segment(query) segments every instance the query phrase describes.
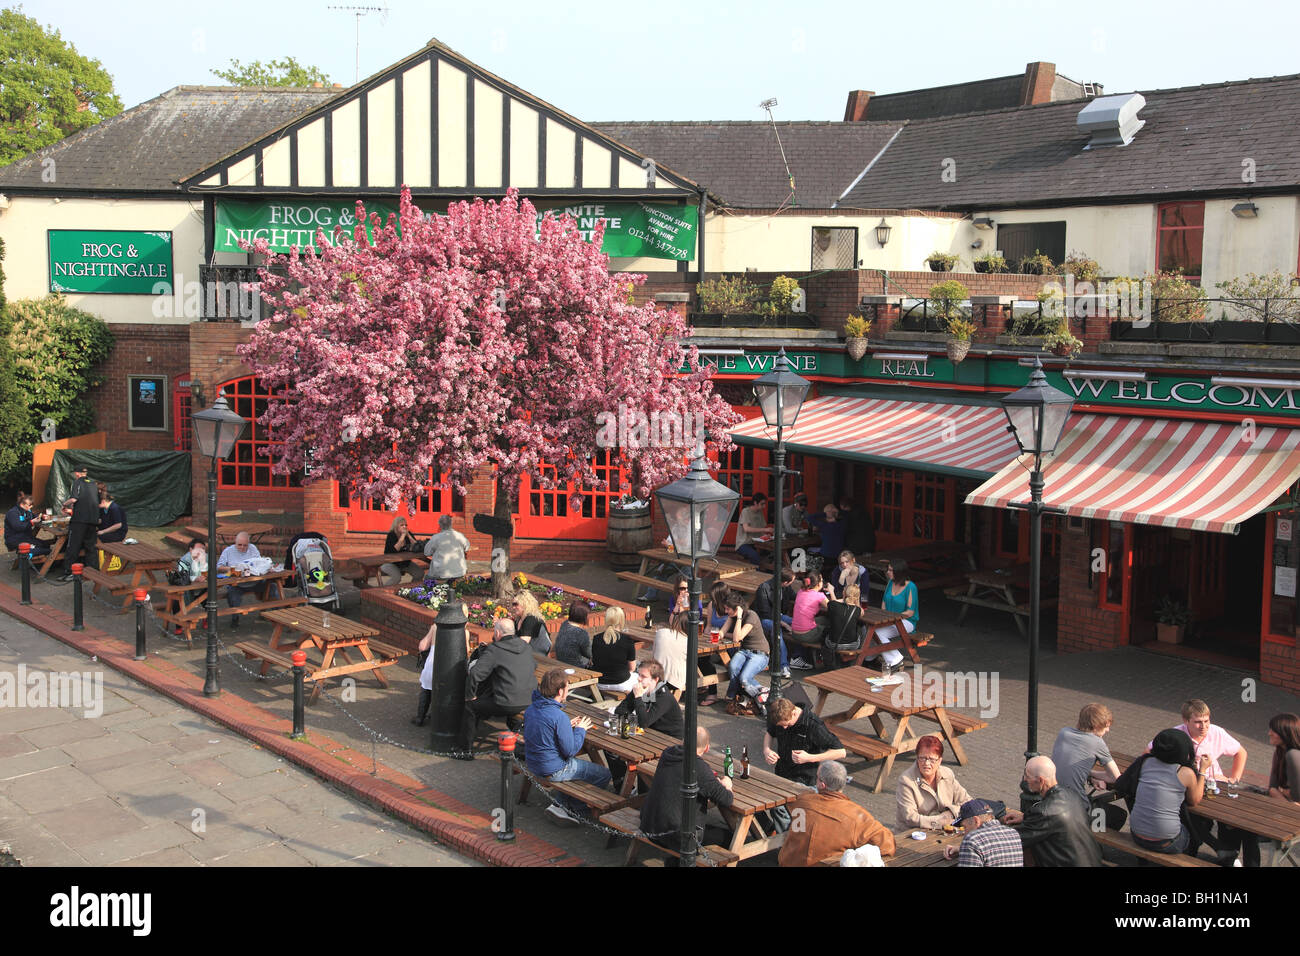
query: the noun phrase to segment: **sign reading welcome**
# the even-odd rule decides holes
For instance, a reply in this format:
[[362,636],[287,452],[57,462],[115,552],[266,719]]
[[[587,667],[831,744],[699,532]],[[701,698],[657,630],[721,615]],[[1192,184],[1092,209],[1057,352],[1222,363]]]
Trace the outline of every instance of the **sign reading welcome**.
[[[240,241],[251,242],[265,238],[271,252],[288,253],[294,245],[301,249],[314,248],[317,231],[321,231],[329,245],[335,245],[335,228],[342,227],[344,237],[352,238],[356,225],[355,202],[277,200],[273,202],[219,200],[216,205],[216,222],[215,251],[241,253]],[[365,204],[367,220],[373,212],[379,214],[381,223],[387,224],[389,214],[397,214],[397,207],[381,202],[370,201]],[[373,227],[367,222],[367,237],[373,237]]]
[[173,260],[171,232],[111,230],[51,230],[48,234],[50,292],[72,293],[163,295],[172,293]]
[[593,240],[597,226],[603,222],[605,228],[601,248],[602,252],[612,257],[641,257],[662,258],[686,261],[694,257],[698,222],[698,207],[631,202],[627,203],[595,203],[558,207],[537,212],[539,221],[549,212],[558,217],[567,214],[574,218],[583,237],[589,241]]

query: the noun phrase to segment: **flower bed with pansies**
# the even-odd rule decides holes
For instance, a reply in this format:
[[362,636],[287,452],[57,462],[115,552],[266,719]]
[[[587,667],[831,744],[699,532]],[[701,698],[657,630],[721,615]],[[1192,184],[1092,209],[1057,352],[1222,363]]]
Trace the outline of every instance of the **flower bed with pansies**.
[[[380,640],[414,651],[444,603],[452,597],[452,588],[431,583],[393,588],[371,588],[361,591],[361,621],[381,630]],[[604,626],[606,607],[615,606],[622,608],[629,623],[644,621],[645,608],[533,575],[516,575],[516,590],[525,587],[537,595],[548,630],[555,635],[567,616],[570,603],[575,600],[586,602],[590,610],[587,628],[594,631]],[[496,618],[510,615],[509,600],[499,602],[492,598],[490,576],[474,576],[459,583],[453,592],[467,607],[469,620],[467,631],[471,645],[487,638]]]

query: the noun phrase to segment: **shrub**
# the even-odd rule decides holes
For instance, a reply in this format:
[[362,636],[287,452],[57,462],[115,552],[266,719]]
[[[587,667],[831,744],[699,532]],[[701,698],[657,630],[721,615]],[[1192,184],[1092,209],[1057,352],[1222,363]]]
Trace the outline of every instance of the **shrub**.
[[1048,256],[1037,250],[1034,255],[1022,257],[1018,266],[1019,271],[1024,274],[1046,275],[1052,272],[1054,265]]
[[800,293],[798,280],[781,274],[774,279],[768,295],[768,304],[772,314],[788,314],[792,312],[794,304]]
[[948,330],[954,339],[959,341],[964,340],[970,340],[977,331],[975,324],[967,320],[958,318],[948,320]]
[[70,307],[62,296],[52,294],[42,299],[16,302],[7,309],[13,325],[9,337],[15,379],[24,408],[18,415],[18,459],[10,473],[11,480],[21,481],[30,468],[32,447],[39,440],[40,422],[46,417],[53,419],[61,437],[86,433],[94,427],[94,408],[86,392],[103,382],[97,368],[110,354],[114,340],[105,322],[92,315]]
[[1205,302],[1208,297],[1204,289],[1192,283],[1178,272],[1158,272],[1144,276],[1143,282],[1148,285],[1152,302],[1143,304],[1158,309],[1155,319],[1167,322],[1200,322],[1205,320]]
[[755,312],[761,293],[759,287],[740,276],[732,278],[724,276],[717,279],[702,282],[697,285],[700,312],[729,315]]
[[1096,283],[1101,274],[1099,263],[1079,252],[1071,252],[1056,269],[1057,273],[1063,276],[1073,275],[1076,282],[1083,282]]
[[844,333],[846,338],[851,338],[866,337],[869,333],[873,325],[872,321],[862,316],[854,314],[847,317],[844,324]]
[[1218,283],[1217,287],[1225,292],[1227,297],[1237,300],[1233,305],[1244,321],[1264,321],[1267,309],[1267,320],[1291,323],[1300,322],[1300,286],[1295,275],[1277,271],[1265,274],[1249,274]]
[[933,285],[929,292],[929,297],[934,306],[935,314],[944,319],[951,319],[961,315],[957,304],[969,298],[969,293],[966,287],[960,282],[956,280],[947,280]]
[[975,264],[985,266],[984,271],[990,274],[1006,273],[1008,270],[1008,264],[1006,258],[996,253],[989,254],[977,257],[974,261]]

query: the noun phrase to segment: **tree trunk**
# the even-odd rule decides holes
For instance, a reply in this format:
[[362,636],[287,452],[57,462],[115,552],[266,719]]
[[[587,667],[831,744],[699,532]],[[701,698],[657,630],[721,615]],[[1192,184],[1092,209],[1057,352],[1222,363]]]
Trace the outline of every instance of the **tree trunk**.
[[[498,599],[505,598],[513,592],[512,575],[509,562],[511,539],[494,535],[492,539],[492,551],[490,564],[493,596]],[[503,484],[511,484],[498,478],[493,517],[510,524],[518,495],[517,484],[510,490],[503,488]]]

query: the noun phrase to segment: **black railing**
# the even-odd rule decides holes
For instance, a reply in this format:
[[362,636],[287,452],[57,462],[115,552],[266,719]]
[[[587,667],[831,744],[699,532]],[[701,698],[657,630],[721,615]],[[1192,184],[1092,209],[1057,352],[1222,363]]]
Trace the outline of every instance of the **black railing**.
[[259,320],[265,318],[257,267],[245,265],[200,265],[199,272],[202,287],[201,318],[206,321],[238,321]]

